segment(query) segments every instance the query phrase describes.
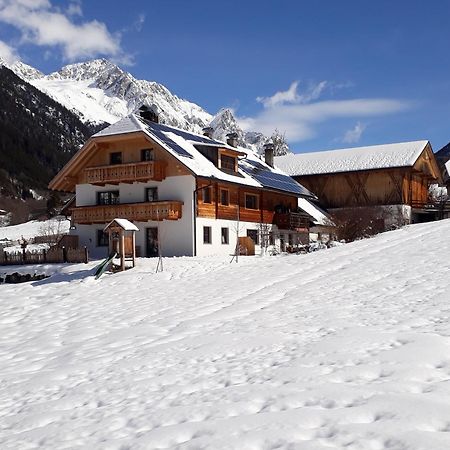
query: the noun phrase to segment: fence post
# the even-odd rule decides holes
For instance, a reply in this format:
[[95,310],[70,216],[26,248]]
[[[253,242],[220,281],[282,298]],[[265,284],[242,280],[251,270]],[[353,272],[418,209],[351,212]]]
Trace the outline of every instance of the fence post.
[[65,246],[62,247],[63,255],[63,262],[66,263],[68,262],[67,254],[67,250]]
[[43,249],[43,258],[45,264],[47,261],[47,253],[46,249]]
[[84,255],[85,261],[84,261],[87,265],[88,261],[88,250],[86,246],[84,248]]

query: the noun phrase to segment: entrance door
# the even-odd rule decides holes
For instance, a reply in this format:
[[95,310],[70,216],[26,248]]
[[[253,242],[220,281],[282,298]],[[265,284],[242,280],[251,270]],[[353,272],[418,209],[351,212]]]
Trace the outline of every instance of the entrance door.
[[158,256],[158,230],[155,226],[150,228],[146,228],[146,256],[149,257],[154,257]]

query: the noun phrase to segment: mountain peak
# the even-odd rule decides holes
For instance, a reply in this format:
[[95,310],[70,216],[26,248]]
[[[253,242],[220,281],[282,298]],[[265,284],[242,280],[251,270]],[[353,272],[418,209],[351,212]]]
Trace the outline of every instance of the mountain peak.
[[23,63],[15,63],[13,67],[4,64],[13,70],[18,76],[34,85],[38,89],[44,92],[76,114],[85,123],[99,124],[115,122],[138,109],[142,104],[157,105],[161,111],[160,118],[163,123],[185,130],[200,133],[203,127],[210,126],[215,130],[213,136],[217,139],[224,141],[228,133],[233,132],[238,133],[238,141],[241,146],[260,151],[268,138],[258,132],[244,132],[240,127],[231,108],[222,108],[214,117],[198,105],[178,97],[163,85],[154,81],[140,80],[105,58],[91,60],[67,65],[56,72],[46,75]]

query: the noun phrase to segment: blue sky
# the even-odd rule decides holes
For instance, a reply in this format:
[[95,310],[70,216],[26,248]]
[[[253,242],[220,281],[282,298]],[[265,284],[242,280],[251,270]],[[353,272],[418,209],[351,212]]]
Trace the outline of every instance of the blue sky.
[[244,128],[268,132],[276,128],[285,133],[292,149],[298,152],[429,138],[435,151],[450,141],[450,27],[450,1],[429,2],[417,1],[260,1],[246,0],[221,2],[201,1],[112,1],[0,0],[0,54],[21,59],[47,73],[69,63],[100,57],[112,58],[136,77],[161,82],[177,95],[197,103],[213,114],[221,107],[232,107]]

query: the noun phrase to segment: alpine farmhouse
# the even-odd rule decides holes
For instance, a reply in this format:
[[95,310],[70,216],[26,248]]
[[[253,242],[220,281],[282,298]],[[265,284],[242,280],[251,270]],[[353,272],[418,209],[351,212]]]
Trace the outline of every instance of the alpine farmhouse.
[[290,154],[275,158],[275,165],[290,175],[318,196],[320,204],[332,214],[337,209],[371,208],[384,211],[384,219],[386,227],[396,223],[410,223],[434,220],[436,215],[435,208],[429,207],[428,194],[430,184],[442,182],[441,172],[437,163],[429,141],[419,141],[389,144],[310,153]]
[[104,232],[105,226],[116,218],[128,219],[138,227],[135,244],[138,256],[231,255],[235,253],[238,238],[242,250],[249,254],[273,247],[284,249],[307,239],[311,216],[298,208],[298,200],[305,202],[315,199],[314,195],[290,177],[273,167],[273,147],[266,147],[266,162],[252,151],[237,146],[236,136],[230,135],[226,143],[211,139],[209,130],[205,130],[205,135],[195,134],[159,123],[158,117],[151,109],[143,107],[138,114],[132,114],[92,136],[49,184],[51,190],[76,193],[69,211],[72,220],[71,234],[78,236],[79,244],[87,247],[93,257],[104,257],[108,250],[108,237]]

